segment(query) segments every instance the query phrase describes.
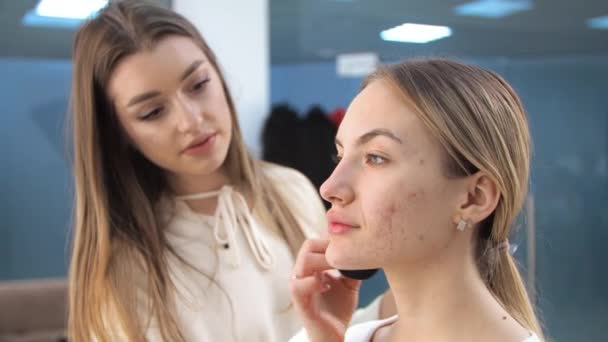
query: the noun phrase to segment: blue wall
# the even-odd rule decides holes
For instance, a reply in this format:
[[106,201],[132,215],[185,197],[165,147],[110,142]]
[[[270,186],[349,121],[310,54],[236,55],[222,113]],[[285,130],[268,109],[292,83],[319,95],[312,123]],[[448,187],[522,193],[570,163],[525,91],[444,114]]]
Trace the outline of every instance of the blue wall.
[[605,253],[605,245],[608,240],[608,134],[608,100],[606,93],[608,82],[608,59],[572,59],[537,62],[520,62],[508,67],[506,75],[520,93],[529,113],[535,146],[532,170],[532,189],[536,201],[537,253],[537,272],[540,303],[550,334],[560,341],[604,340],[608,315],[608,274],[605,270],[608,257]]
[[0,176],[1,187],[0,202],[0,280],[65,275],[67,267],[67,237],[71,204],[69,167],[66,156],[63,134],[70,79],[70,64],[66,61],[0,59],[0,89],[2,108],[0,119],[0,145],[2,149]]

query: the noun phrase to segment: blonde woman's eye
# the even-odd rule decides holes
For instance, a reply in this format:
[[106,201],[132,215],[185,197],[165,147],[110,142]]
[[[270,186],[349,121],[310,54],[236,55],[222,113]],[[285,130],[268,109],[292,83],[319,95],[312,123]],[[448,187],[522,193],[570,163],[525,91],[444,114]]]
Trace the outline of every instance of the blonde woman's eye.
[[376,165],[380,165],[385,164],[388,160],[385,158],[381,156],[374,154],[367,154],[365,158],[367,160],[365,160],[367,164]]

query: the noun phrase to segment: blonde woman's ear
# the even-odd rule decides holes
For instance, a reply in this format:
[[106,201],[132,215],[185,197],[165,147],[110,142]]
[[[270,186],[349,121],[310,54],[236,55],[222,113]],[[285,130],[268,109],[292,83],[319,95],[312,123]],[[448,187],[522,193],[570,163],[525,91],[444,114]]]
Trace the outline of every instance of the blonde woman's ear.
[[496,183],[492,178],[481,172],[472,175],[467,201],[461,207],[459,220],[455,223],[460,225],[460,219],[464,220],[466,224],[465,228],[469,225],[475,224],[482,221],[491,215],[497,207],[500,197],[500,192]]

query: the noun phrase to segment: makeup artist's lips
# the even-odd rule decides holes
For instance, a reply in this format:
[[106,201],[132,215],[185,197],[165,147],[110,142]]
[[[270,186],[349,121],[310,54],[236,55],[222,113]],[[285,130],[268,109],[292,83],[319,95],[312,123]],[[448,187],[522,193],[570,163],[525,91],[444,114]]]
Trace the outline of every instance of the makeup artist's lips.
[[330,210],[327,215],[328,221],[328,230],[329,234],[335,234],[333,235],[343,234],[347,233],[352,230],[358,228],[358,226],[349,222],[341,215],[335,212]]
[[184,154],[193,156],[209,152],[214,144],[217,134],[218,133],[213,133],[198,138],[191,142],[182,152]]

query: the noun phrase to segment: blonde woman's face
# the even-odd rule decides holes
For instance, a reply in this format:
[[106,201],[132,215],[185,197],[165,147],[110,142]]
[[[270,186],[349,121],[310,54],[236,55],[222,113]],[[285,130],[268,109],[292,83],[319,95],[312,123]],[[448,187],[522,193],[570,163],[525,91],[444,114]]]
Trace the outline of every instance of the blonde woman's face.
[[326,254],[329,262],[334,267],[344,269],[362,269],[387,267],[393,264],[419,261],[431,257],[446,247],[457,232],[453,223],[453,218],[465,187],[462,181],[444,176],[442,159],[444,154],[439,143],[434,139],[414,112],[387,82],[376,79],[353,100],[339,129],[336,140],[339,161],[331,176],[321,187],[321,195],[331,203],[332,207],[328,214],[330,243]]
[[168,36],[157,43],[152,49],[143,51],[127,57],[119,63],[112,73],[107,89],[117,114],[119,121],[131,144],[149,160],[173,176],[182,177],[207,175],[218,171],[225,160],[230,142],[232,125],[229,106],[218,74],[201,49],[190,38],[178,36]]

